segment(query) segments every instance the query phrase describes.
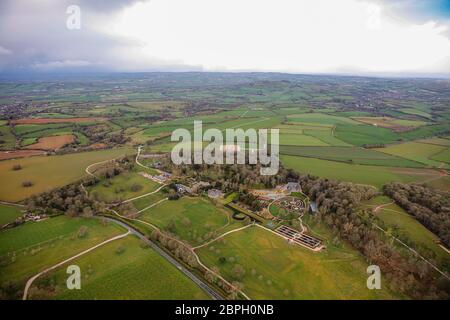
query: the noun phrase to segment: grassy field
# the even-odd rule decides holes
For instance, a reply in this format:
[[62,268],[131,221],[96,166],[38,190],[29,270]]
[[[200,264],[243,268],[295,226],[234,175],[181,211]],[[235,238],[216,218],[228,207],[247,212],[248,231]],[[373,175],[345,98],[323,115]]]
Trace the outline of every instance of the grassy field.
[[0,204],[0,226],[4,225],[13,221],[18,217],[22,215],[23,214],[19,207],[6,205]]
[[0,125],[0,149],[3,150],[9,150],[14,149],[16,141],[15,136],[13,135],[9,126],[2,124],[4,125]]
[[[430,252],[432,256],[436,256],[438,264],[443,267],[448,271],[450,268],[450,255],[438,245],[439,239],[412,216],[410,215],[397,205],[393,203],[387,206],[380,208],[375,214],[380,220],[384,222],[386,227],[395,235],[400,237],[405,236],[413,242],[414,248]],[[393,202],[390,198],[383,196],[379,196],[365,203],[365,206],[373,208],[376,205]]]
[[305,135],[299,134],[295,134],[281,133],[279,141],[280,145],[304,146],[327,146],[328,144],[319,139],[312,136]]
[[304,114],[294,115],[289,115],[288,120],[292,122],[314,123],[319,124],[333,125],[342,124],[356,124],[357,122],[349,118],[331,115],[319,113],[308,113]]
[[[22,284],[26,280],[38,272],[94,245],[126,231],[114,224],[102,224],[100,220],[83,218],[71,218],[64,216],[57,217],[38,222],[30,222],[18,227],[0,232],[0,257],[4,262],[0,268],[0,283],[3,284],[9,281]],[[83,236],[80,232],[81,227],[86,227],[86,232]]]
[[[253,299],[383,299],[396,298],[393,294],[386,289],[378,290],[368,290],[366,286],[366,264],[361,256],[356,252],[344,246],[340,248],[329,245],[326,250],[316,253],[296,245],[290,245],[282,238],[266,230],[256,227],[252,227],[226,236],[223,241],[218,241],[198,250],[202,262],[211,267],[218,266],[221,274],[229,280],[235,280],[243,283],[245,293]],[[237,276],[233,270],[237,264],[245,269],[245,276]]]
[[45,290],[36,291],[36,287],[44,286],[50,282],[55,284],[54,291],[50,298],[55,299],[78,299],[85,300],[108,299],[124,299],[128,300],[139,299],[180,299],[185,300],[208,299],[207,295],[197,286],[172,265],[150,248],[143,245],[141,241],[134,236],[130,236],[108,244],[74,261],[80,267],[82,274],[82,290],[68,290],[65,284],[67,277],[64,267],[53,272],[37,282],[30,292],[30,298],[39,298],[39,293]]
[[[443,164],[439,161],[433,160],[432,157],[439,154],[444,151],[449,149],[448,148],[441,146],[431,144],[427,144],[414,142],[406,142],[406,143],[391,145],[387,147],[378,149],[377,150],[381,152],[394,155],[422,163],[427,166],[434,167],[439,167]],[[446,165],[447,168],[450,168],[450,166]],[[445,153],[444,156],[445,159]]]
[[414,108],[401,108],[400,111],[407,114],[416,115],[424,118],[431,119],[432,117],[430,114],[424,111],[419,110]]
[[386,144],[391,143],[399,139],[398,135],[392,131],[388,129],[369,125],[365,125],[359,124],[360,125],[346,124],[338,124],[336,127],[335,134],[337,138],[342,140],[350,144],[357,146],[361,146],[365,144],[369,144],[382,143]]
[[[139,170],[136,171],[121,173],[121,174],[110,179],[105,179],[94,186],[89,188],[88,190],[91,196],[105,202],[115,202],[130,199],[156,190],[161,185],[138,174]],[[133,186],[140,186],[139,190],[133,192]]]
[[[407,183],[412,182],[420,182],[439,177],[439,173],[435,171],[427,169],[400,168],[351,164],[325,160],[294,156],[282,155],[281,160],[284,166],[295,170],[301,173],[309,173],[321,177],[338,180],[371,185],[380,188],[388,182],[395,181]],[[445,190],[450,190],[450,185],[446,181],[442,187]]]
[[141,210],[148,207],[149,206],[166,197],[167,197],[167,195],[162,193],[163,192],[157,192],[157,193],[138,199],[131,202],[133,205],[137,210]]
[[[2,161],[0,163],[0,181],[7,181],[9,182],[0,184],[0,200],[11,201],[19,201],[31,196],[37,194],[54,189],[75,181],[86,175],[85,168],[89,165],[93,163],[115,158],[127,154],[132,154],[134,150],[127,148],[114,149],[53,156],[40,156],[28,158]],[[22,186],[22,182],[28,180],[33,182],[33,186],[26,188]],[[13,171],[12,167],[17,164],[22,165],[22,170],[17,171]]]
[[301,156],[336,161],[359,164],[372,165],[407,167],[424,167],[421,163],[406,159],[396,156],[380,152],[370,149],[366,149],[354,147],[318,147],[296,146],[280,146],[280,154]]
[[192,198],[184,197],[180,199],[172,201],[166,201],[142,213],[139,219],[149,222],[165,230],[194,245],[198,245],[213,236],[213,233],[228,223],[230,216],[230,212],[224,208],[216,206],[206,199],[200,198]]
[[313,137],[317,138],[327,144],[331,146],[350,146],[349,144],[341,140],[336,138],[332,133],[332,130],[309,130],[307,129],[303,131],[305,135],[313,136]]

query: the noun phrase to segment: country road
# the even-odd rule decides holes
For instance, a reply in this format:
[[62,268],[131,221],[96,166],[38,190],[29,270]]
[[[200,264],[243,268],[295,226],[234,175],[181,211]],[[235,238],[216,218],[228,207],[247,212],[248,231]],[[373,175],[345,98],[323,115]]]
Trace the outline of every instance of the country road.
[[222,296],[221,296],[213,289],[196,275],[186,268],[176,260],[163,250],[151,241],[142,233],[126,224],[121,221],[108,217],[103,217],[107,220],[120,225],[126,228],[133,234],[139,237],[143,241],[147,244],[160,255],[184,274],[191,280],[207,293],[212,299],[217,300],[223,300]]

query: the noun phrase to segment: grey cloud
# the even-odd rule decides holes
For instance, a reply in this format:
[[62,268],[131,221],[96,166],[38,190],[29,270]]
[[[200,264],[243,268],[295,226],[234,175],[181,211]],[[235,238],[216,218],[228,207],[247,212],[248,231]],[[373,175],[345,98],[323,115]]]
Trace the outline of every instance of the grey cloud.
[[[140,67],[147,68],[167,65],[177,68],[177,64],[140,57],[140,61],[133,55],[142,44],[134,40],[102,33],[95,28],[99,17],[105,18],[139,1],[133,0],[106,0],[102,1],[82,0],[2,0],[0,7],[0,46],[3,53],[11,54],[0,54],[0,71],[9,72],[29,70],[34,71],[53,70],[97,70],[127,70],[127,68],[139,68],[139,62],[144,63]],[[66,10],[68,5],[80,5],[82,16],[82,26],[80,30],[67,30],[66,25],[67,15]]]

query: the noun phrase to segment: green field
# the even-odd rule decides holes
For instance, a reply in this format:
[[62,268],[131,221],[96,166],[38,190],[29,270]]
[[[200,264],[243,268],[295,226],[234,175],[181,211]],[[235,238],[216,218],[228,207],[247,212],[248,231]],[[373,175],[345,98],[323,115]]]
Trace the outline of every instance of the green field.
[[[345,247],[338,248],[327,244],[327,249],[317,253],[295,245],[290,245],[282,238],[266,230],[256,227],[252,227],[226,236],[223,241],[217,241],[197,251],[202,261],[210,267],[215,266],[219,267],[221,275],[230,281],[238,281],[244,284],[244,291],[251,299],[388,299],[397,297],[386,289],[378,290],[368,290],[366,286],[366,264],[361,256],[352,249]],[[245,268],[245,275],[241,277],[236,275],[233,270],[237,264]]]
[[[127,148],[113,149],[54,156],[39,156],[21,159],[0,161],[0,181],[7,181],[9,182],[0,184],[0,200],[11,201],[19,201],[34,195],[60,187],[76,181],[86,175],[85,168],[91,164],[101,161],[115,158],[127,154],[132,154],[134,150]],[[31,180],[34,184],[32,187],[24,188],[21,182]],[[15,164],[20,164],[23,168],[18,171],[10,170]]]
[[350,144],[357,146],[361,146],[365,144],[376,144],[381,143],[388,144],[398,140],[400,137],[395,133],[388,129],[374,126],[366,125],[339,124],[336,126],[335,135],[336,137]]
[[[143,245],[141,241],[134,236],[128,237],[115,241],[97,249],[73,261],[80,267],[82,274],[82,290],[67,290],[66,283],[67,275],[64,268],[59,269],[46,276],[42,279],[38,279],[30,291],[30,299],[40,299],[38,298],[91,300],[104,299],[124,299],[128,300],[141,299],[145,300],[172,299],[190,300],[199,299],[208,299],[207,295],[195,284],[172,265],[150,248]],[[36,287],[44,288],[49,282],[54,283],[54,292],[49,295],[46,289],[36,290]]]
[[[157,183],[138,174],[139,170],[129,172],[125,172],[110,179],[104,179],[94,186],[87,189],[91,196],[103,202],[116,202],[125,200],[139,196],[156,190],[160,185]],[[140,186],[139,190],[135,191],[131,190],[133,186]]]
[[222,207],[217,207],[208,200],[201,198],[192,198],[184,197],[178,200],[174,200],[166,201],[144,212],[140,215],[139,219],[149,222],[177,236],[181,239],[185,240],[194,245],[198,245],[212,237],[217,230],[227,225],[230,218],[230,212]]
[[0,205],[0,226],[4,225],[13,221],[17,218],[23,214],[20,208],[20,207],[1,204]]
[[334,146],[350,146],[349,144],[339,139],[338,139],[333,135],[332,130],[310,130],[306,129],[303,134],[315,137],[329,145]]
[[[439,177],[439,173],[435,171],[427,169],[413,169],[363,165],[353,164],[310,158],[295,156],[282,155],[280,158],[284,166],[305,174],[308,173],[321,177],[343,181],[365,184],[371,185],[380,188],[388,182],[395,181],[407,183],[412,182],[420,182]],[[450,189],[450,185],[446,181],[443,186],[445,190]]]
[[328,144],[319,139],[312,136],[297,134],[290,134],[282,133],[280,136],[279,141],[280,145],[304,146],[327,146]]
[[289,121],[294,122],[311,123],[328,125],[347,124],[357,124],[357,122],[349,118],[331,115],[320,113],[304,113],[306,114],[293,115],[289,115],[288,118]]
[[[436,145],[413,142],[406,142],[406,143],[391,145],[385,148],[376,149],[379,151],[388,154],[390,154],[408,159],[418,162],[422,163],[427,166],[434,167],[440,167],[444,164],[431,158],[439,154],[444,151],[449,150],[448,148]],[[448,164],[444,167],[450,168]],[[445,153],[443,153],[444,158],[446,158]]]
[[286,155],[291,155],[315,158],[349,163],[370,165],[374,165],[398,167],[424,167],[421,163],[376,151],[372,149],[366,149],[354,147],[318,147],[296,146],[280,146],[280,153]]
[[433,118],[432,117],[430,114],[424,111],[419,110],[414,108],[401,108],[400,111],[407,114],[416,115],[429,119]]
[[157,192],[157,193],[147,196],[138,199],[131,202],[133,205],[137,210],[141,210],[148,207],[153,204],[161,200],[166,197],[167,197],[167,195],[162,193],[163,192]]
[[[2,260],[2,265],[0,268],[0,283],[3,284],[10,281],[22,284],[30,277],[42,270],[114,236],[125,232],[125,230],[117,225],[108,223],[102,224],[99,219],[75,218],[71,218],[64,216],[57,217],[38,222],[28,222],[18,227],[0,232],[0,256]],[[80,236],[79,232],[83,226],[88,228],[85,236]]]
[[16,141],[15,137],[12,133],[10,128],[8,125],[2,124],[4,125],[0,125],[0,149],[3,150],[9,150],[14,149]]

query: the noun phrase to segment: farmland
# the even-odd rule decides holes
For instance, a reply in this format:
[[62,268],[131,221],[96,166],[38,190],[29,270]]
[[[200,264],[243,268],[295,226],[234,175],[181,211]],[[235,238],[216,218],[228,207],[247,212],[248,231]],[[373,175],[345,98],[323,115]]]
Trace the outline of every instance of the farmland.
[[[111,242],[75,259],[82,272],[82,290],[67,290],[65,265],[39,277],[31,288],[30,299],[205,299],[210,297],[176,267],[182,265],[219,296],[230,299],[312,299],[429,299],[445,297],[447,282],[390,237],[398,237],[440,268],[448,271],[449,255],[441,246],[445,241],[447,202],[437,204],[436,197],[450,190],[450,138],[449,87],[444,80],[422,79],[391,79],[268,73],[157,73],[94,76],[87,81],[74,75],[56,80],[5,82],[0,84],[0,200],[24,205],[0,204],[0,225],[22,218],[0,232],[0,299],[17,299],[23,290],[25,281],[38,272],[127,231],[103,217],[133,226],[179,264],[169,260],[132,235]],[[216,129],[226,137],[226,129],[268,129],[271,144],[271,129],[279,129],[280,168],[275,176],[263,176],[258,165],[174,165],[169,154],[177,143],[169,140],[174,129],[186,129],[192,136],[195,120],[202,121],[203,130]],[[432,216],[415,218],[384,195],[388,182],[405,182],[414,190],[412,183],[423,183],[431,196],[421,201],[436,211]],[[316,251],[291,243],[277,233],[281,225],[302,237],[316,237],[320,246]],[[382,265],[382,290],[368,290],[366,285],[368,264]],[[280,200],[302,194],[312,206],[291,207]],[[380,224],[387,232],[382,232],[369,222]],[[143,176],[143,172],[160,177]]]
[[[431,170],[409,169],[379,166],[362,165],[342,163],[331,161],[303,157],[282,155],[281,160],[286,167],[305,173],[310,173],[321,177],[325,177],[338,180],[371,185],[380,188],[386,183],[390,181],[413,182],[421,182],[435,178],[439,178],[439,173]],[[445,189],[450,188],[445,182]]]
[[[50,156],[43,156],[12,160],[8,160],[0,162],[0,179],[9,183],[0,185],[0,199],[8,201],[20,201],[32,195],[51,190],[76,181],[85,175],[85,168],[91,164],[97,162],[115,158],[129,153],[130,149],[125,148],[100,151],[96,151],[74,154]],[[22,185],[22,181],[31,180],[34,184],[30,187],[25,189]],[[22,165],[22,170],[13,172],[12,167],[17,164]]]

